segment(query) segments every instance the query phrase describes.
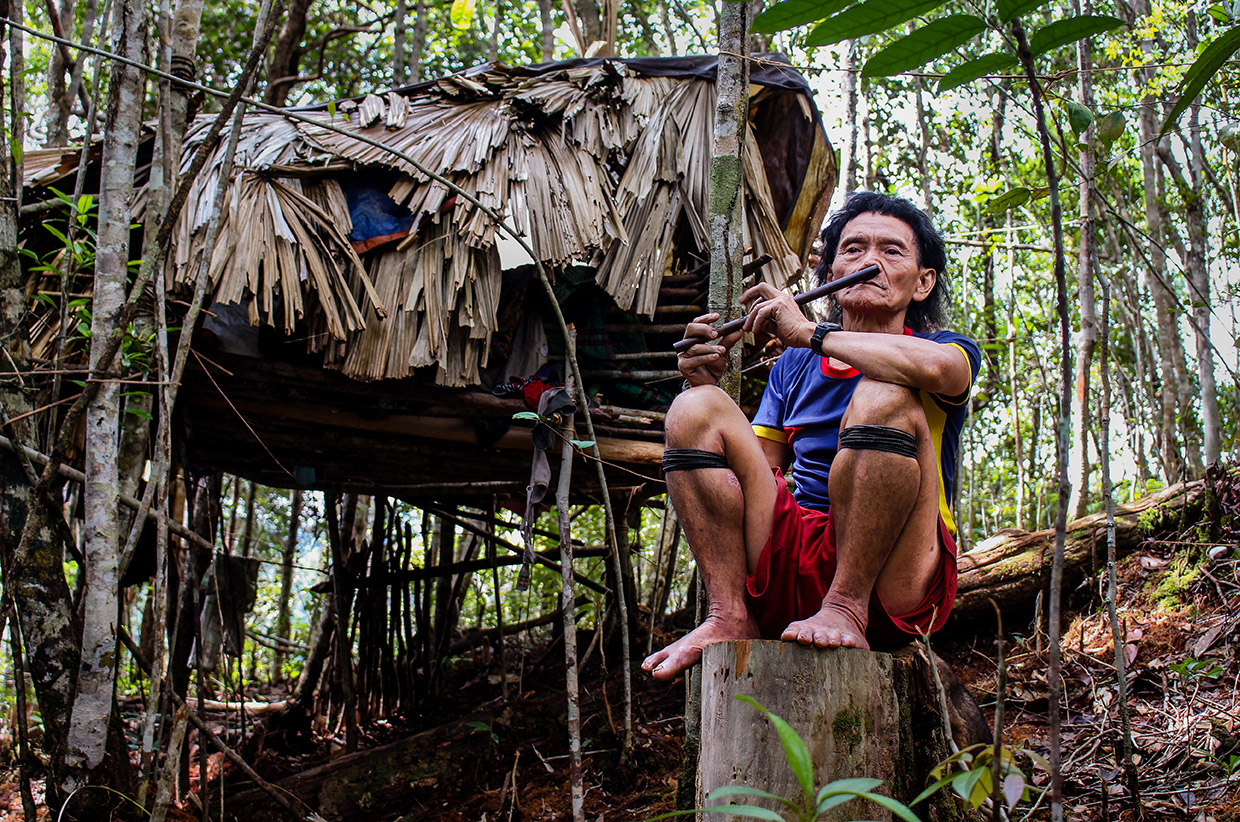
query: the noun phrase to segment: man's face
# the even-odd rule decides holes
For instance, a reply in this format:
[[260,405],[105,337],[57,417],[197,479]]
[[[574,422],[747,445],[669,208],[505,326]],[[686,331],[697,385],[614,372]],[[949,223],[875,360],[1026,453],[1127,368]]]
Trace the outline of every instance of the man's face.
[[846,315],[903,315],[911,303],[926,299],[936,283],[937,274],[934,269],[921,268],[915,234],[911,227],[899,218],[873,213],[864,213],[849,221],[841,234],[832,268],[832,280],[874,264],[879,265],[880,273],[869,281],[858,284],[839,292],[837,298]]

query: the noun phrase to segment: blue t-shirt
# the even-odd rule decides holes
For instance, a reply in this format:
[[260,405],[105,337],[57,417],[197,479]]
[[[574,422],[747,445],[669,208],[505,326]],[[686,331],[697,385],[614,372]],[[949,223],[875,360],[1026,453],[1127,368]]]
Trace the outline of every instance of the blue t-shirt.
[[[828,489],[830,467],[837,451],[840,423],[861,374],[853,368],[839,369],[830,367],[828,358],[817,355],[807,348],[793,348],[785,351],[773,368],[753,424],[754,431],[761,437],[788,444],[793,452],[792,472],[796,482],[795,497],[802,506],[825,511],[830,505]],[[955,398],[919,391],[939,463],[940,513],[954,535],[956,528],[949,507],[956,471],[956,450],[967,413],[969,396],[980,369],[980,348],[972,339],[951,331],[913,332],[906,329],[907,334],[957,348],[968,361],[971,376],[969,389]]]

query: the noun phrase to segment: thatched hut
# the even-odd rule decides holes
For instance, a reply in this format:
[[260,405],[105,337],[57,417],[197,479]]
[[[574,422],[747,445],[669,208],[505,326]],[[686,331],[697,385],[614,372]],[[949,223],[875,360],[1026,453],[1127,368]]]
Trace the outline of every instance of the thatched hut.
[[[261,111],[246,114],[227,179],[223,139],[197,180],[175,231],[163,282],[170,295],[183,295],[207,265],[210,314],[195,332],[196,352],[177,406],[186,462],[276,486],[378,488],[407,499],[503,493],[524,488],[529,472],[530,433],[510,420],[537,388],[562,374],[563,341],[528,253],[470,200],[419,172],[402,154],[451,181],[504,218],[554,277],[557,300],[575,333],[604,459],[616,464],[608,482],[631,487],[657,475],[662,408],[680,386],[669,347],[689,317],[704,310],[707,275],[708,176],[714,106],[714,58],[576,60],[517,68],[489,65],[419,85],[301,112],[306,121]],[[781,288],[797,280],[835,182],[835,161],[805,80],[788,65],[763,59],[751,71],[750,138],[745,149],[746,245],[772,260],[758,274]],[[75,169],[64,151],[27,155],[27,189],[32,197]],[[185,162],[197,151],[211,119],[202,116],[185,137]],[[208,239],[221,188],[218,237]],[[582,491],[593,483],[593,472],[582,472]]]

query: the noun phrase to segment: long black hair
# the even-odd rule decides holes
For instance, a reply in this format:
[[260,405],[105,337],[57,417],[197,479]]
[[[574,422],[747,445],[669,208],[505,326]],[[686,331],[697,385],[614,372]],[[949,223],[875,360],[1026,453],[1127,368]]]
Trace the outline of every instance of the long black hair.
[[[906,199],[874,192],[862,191],[850,195],[842,207],[830,216],[821,234],[821,260],[815,272],[816,281],[821,285],[829,279],[841,236],[847,224],[860,215],[870,213],[897,218],[907,224],[913,232],[917,243],[918,266],[936,271],[936,283],[927,297],[921,301],[914,301],[909,305],[904,323],[914,331],[925,332],[942,328],[946,321],[946,312],[951,300],[950,284],[946,276],[947,260],[945,242],[927,214]],[[833,296],[829,298],[829,319],[838,322],[842,316],[842,309]]]

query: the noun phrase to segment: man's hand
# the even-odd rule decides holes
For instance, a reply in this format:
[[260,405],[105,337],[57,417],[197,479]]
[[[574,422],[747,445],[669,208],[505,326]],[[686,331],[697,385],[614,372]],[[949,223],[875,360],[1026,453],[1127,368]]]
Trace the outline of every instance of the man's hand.
[[712,312],[698,317],[686,326],[685,339],[703,339],[709,342],[699,342],[678,354],[678,368],[691,386],[706,385],[718,385],[726,369],[728,361],[727,353],[740,339],[743,332],[739,331],[718,339],[718,331],[709,324],[715,322],[721,317],[718,313]]
[[807,318],[792,296],[775,288],[768,283],[762,282],[748,289],[741,297],[742,304],[751,307],[744,325],[744,330],[753,333],[757,343],[760,347],[774,337],[787,347],[808,347],[816,324]]

